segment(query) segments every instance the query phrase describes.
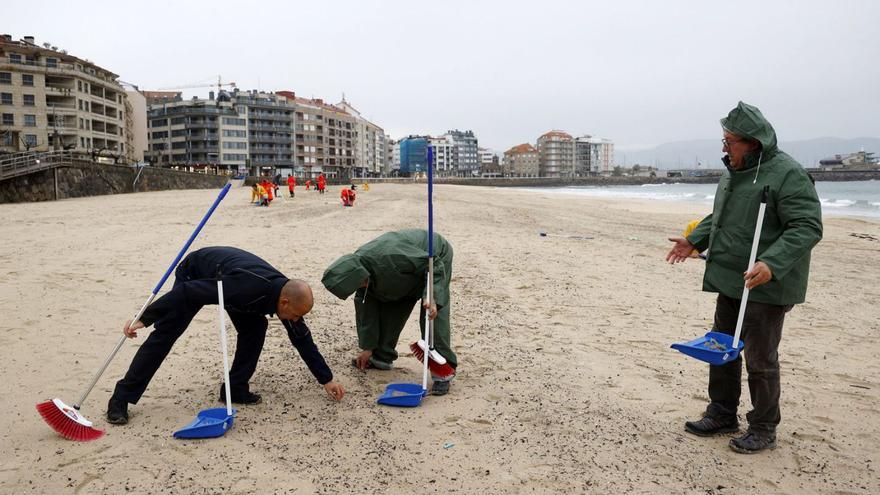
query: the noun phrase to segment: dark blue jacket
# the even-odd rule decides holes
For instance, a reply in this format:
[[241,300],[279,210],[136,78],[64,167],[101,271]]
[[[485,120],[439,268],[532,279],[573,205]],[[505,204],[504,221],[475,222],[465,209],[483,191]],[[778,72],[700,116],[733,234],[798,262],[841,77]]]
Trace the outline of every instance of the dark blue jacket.
[[[274,316],[282,288],[290,280],[263,259],[241,249],[230,247],[206,247],[191,253],[179,264],[175,272],[176,280],[173,288],[150,305],[141,317],[141,322],[147,327],[153,324],[160,316],[184,307],[195,313],[204,306],[218,303],[217,274],[221,274],[224,292],[224,306],[227,311]],[[297,321],[281,320],[291,342],[319,383],[324,384],[332,381],[333,375],[319,351],[303,318]],[[236,329],[243,332],[248,329]]]

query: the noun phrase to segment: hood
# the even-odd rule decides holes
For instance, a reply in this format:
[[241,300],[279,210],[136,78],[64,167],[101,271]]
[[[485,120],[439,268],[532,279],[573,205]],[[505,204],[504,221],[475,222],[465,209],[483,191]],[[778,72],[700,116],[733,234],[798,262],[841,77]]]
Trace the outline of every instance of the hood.
[[322,282],[326,289],[339,298],[343,300],[347,298],[363,285],[364,281],[369,278],[369,273],[363,265],[356,254],[346,254],[332,263],[323,274]]
[[766,157],[776,151],[777,145],[777,139],[775,131],[770,123],[767,121],[758,108],[740,101],[735,109],[731,110],[727,117],[720,120],[722,127],[726,130],[738,136],[758,140],[762,146],[762,153]]

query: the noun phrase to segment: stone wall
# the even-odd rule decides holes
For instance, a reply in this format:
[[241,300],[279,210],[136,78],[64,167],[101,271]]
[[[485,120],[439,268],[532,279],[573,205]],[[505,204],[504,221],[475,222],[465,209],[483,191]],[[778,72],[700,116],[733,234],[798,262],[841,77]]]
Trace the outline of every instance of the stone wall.
[[139,169],[135,167],[98,164],[86,161],[78,161],[71,164],[0,182],[0,203],[43,201],[79,197],[136,192],[181,189],[218,188],[226,184],[228,177],[177,171],[163,168],[145,167],[138,178],[137,183],[133,185]]

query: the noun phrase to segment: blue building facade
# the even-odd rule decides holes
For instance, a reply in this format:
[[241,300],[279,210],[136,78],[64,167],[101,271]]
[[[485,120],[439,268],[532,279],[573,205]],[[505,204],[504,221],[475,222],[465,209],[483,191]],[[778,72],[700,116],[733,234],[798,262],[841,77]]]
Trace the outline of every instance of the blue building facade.
[[427,171],[427,153],[428,141],[425,137],[410,136],[400,141],[400,174],[405,175],[409,175],[415,173],[422,173]]

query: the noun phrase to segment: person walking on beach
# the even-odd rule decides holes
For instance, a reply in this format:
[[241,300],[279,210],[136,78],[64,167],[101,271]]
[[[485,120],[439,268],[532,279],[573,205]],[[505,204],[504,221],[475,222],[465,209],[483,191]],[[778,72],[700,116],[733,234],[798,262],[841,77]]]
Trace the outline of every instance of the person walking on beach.
[[317,178],[317,188],[320,194],[324,194],[325,192],[326,182],[326,178],[323,173],[320,173]]
[[[804,302],[807,288],[811,250],[821,240],[823,231],[820,203],[814,186],[807,172],[790,156],[778,149],[775,130],[756,107],[741,102],[722,121],[724,160],[728,172],[718,184],[713,211],[686,237],[669,238],[675,244],[665,258],[671,263],[686,261],[694,249],[700,251],[709,250],[703,282],[703,291],[718,293],[712,331],[734,334],[744,283],[750,290],[742,331],[742,336],[752,410],[747,414],[748,428],[744,435],[730,440],[729,446],[738,453],[755,453],[776,447],[776,431],[780,421],[780,371],[778,351],[785,314],[796,304]],[[719,366],[710,366],[708,391],[710,402],[701,419],[684,423],[686,431],[701,437],[739,431],[737,409],[741,393],[742,355],[733,362]],[[760,200],[764,187],[769,187],[769,196],[755,266],[749,271],[747,266]]]
[[[224,306],[237,332],[236,350],[230,372],[231,402],[242,404],[259,404],[262,396],[249,390],[249,381],[254,373],[264,344],[268,322],[265,315],[277,315],[287,332],[289,339],[311,372],[330,397],[338,401],[346,394],[343,387],[333,380],[333,374],[316,346],[304,317],[312,308],[314,300],[311,288],[303,280],[289,279],[268,263],[255,255],[234,247],[207,247],[191,253],[176,267],[174,287],[149,306],[138,322],[127,321],[122,331],[130,338],[136,338],[138,330],[153,325],[154,329],[137,351],[125,376],[118,381],[108,404],[107,421],[119,425],[128,423],[128,404],[137,404],[155,373],[176,342],[202,307],[218,303],[217,276],[224,281]],[[219,401],[225,401],[225,390],[221,383]]]
[[[359,346],[362,350],[352,362],[360,370],[371,368],[389,370],[398,355],[395,349],[402,331],[417,301],[423,300],[419,321],[423,328],[425,314],[434,321],[434,341],[436,349],[453,368],[457,368],[457,358],[451,347],[450,316],[450,284],[452,272],[453,250],[451,244],[439,234],[434,234],[435,255],[433,288],[434,302],[429,309],[424,301],[428,268],[428,234],[426,230],[412,229],[386,233],[360,247],[352,254],[346,254],[332,263],[323,274],[322,283],[332,294],[343,300],[354,294],[355,315]],[[451,378],[434,377],[432,394],[445,395],[449,390]]]
[[295,191],[296,181],[295,176],[291,174],[291,175],[288,176],[287,181],[289,192],[289,197],[293,198],[294,196],[295,198]]

